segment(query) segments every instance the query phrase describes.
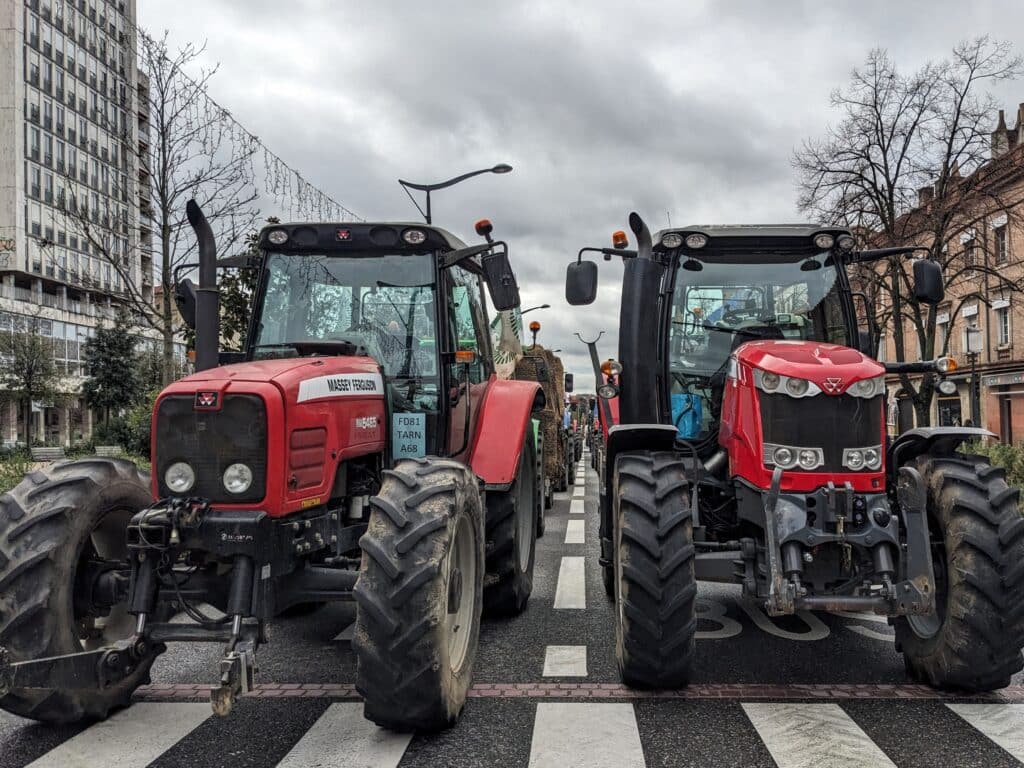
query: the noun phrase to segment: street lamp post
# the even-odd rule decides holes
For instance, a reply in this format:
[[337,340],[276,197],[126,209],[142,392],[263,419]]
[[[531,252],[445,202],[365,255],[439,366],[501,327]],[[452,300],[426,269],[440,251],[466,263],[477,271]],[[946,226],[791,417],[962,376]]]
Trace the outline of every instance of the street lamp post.
[[521,311],[520,316],[524,315],[532,311],[540,309],[548,309],[552,305],[546,304],[535,306]]
[[[424,216],[426,224],[432,224],[431,197],[431,192],[453,186],[469,178],[486,173],[504,174],[512,171],[512,166],[502,163],[489,168],[482,169],[466,173],[452,178],[446,181],[432,184],[420,184],[399,179],[398,181],[419,211]],[[426,192],[426,211],[422,208],[412,195],[410,189]]]
[[977,365],[978,358],[982,349],[982,334],[980,328],[975,324],[967,327],[966,332],[966,353],[970,362],[970,406],[972,425],[976,427],[980,426],[980,384],[978,380]]

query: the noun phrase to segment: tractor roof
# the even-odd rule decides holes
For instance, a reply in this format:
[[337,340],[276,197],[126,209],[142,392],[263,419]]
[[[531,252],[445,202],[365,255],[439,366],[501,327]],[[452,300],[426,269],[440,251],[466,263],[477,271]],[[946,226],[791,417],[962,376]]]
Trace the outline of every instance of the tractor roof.
[[[417,222],[328,222],[322,223],[294,222],[268,225],[260,231],[259,240],[260,247],[267,250],[294,252],[329,249],[334,252],[389,249],[407,250],[411,252],[419,252],[441,248],[453,250],[463,248],[466,244],[445,229]],[[403,236],[410,230],[418,230],[426,236],[420,243],[408,243]],[[269,234],[283,229],[288,236],[283,242],[273,243],[268,238]]]
[[654,242],[659,242],[664,235],[671,232],[681,234],[702,233],[712,237],[727,237],[731,238],[748,237],[764,238],[773,237],[782,237],[791,238],[808,237],[820,232],[827,232],[835,235],[849,233],[848,228],[823,224],[803,223],[795,224],[756,224],[734,225],[691,225],[684,227],[673,227],[661,230],[654,235]]

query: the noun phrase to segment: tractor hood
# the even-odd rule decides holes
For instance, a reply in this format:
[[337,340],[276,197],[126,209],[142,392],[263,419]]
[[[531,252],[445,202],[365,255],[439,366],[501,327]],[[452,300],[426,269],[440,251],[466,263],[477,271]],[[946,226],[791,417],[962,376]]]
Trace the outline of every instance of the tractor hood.
[[875,360],[852,348],[826,343],[807,341],[768,340],[744,343],[734,354],[739,362],[748,366],[783,376],[805,379],[816,384],[827,394],[841,394],[854,382],[880,376],[885,373],[884,367]]

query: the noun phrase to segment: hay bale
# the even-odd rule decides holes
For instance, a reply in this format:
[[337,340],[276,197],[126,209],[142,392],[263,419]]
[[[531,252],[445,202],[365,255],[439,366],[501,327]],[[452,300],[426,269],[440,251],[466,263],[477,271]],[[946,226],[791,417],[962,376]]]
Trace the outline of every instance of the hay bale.
[[558,479],[564,471],[564,449],[560,437],[564,404],[564,368],[560,359],[554,353],[537,344],[536,346],[524,348],[524,356],[517,361],[514,376],[516,380],[537,381],[541,384],[546,400],[545,410],[539,415],[545,446],[545,474],[552,481]]

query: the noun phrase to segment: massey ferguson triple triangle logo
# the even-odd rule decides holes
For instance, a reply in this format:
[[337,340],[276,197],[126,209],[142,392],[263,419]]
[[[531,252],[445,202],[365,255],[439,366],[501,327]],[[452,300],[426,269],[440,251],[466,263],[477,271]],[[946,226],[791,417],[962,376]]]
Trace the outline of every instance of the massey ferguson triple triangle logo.
[[218,408],[219,394],[217,391],[200,391],[195,394],[194,408],[210,410]]
[[829,377],[824,379],[823,387],[828,394],[837,394],[840,392],[843,382],[842,378],[836,377]]

